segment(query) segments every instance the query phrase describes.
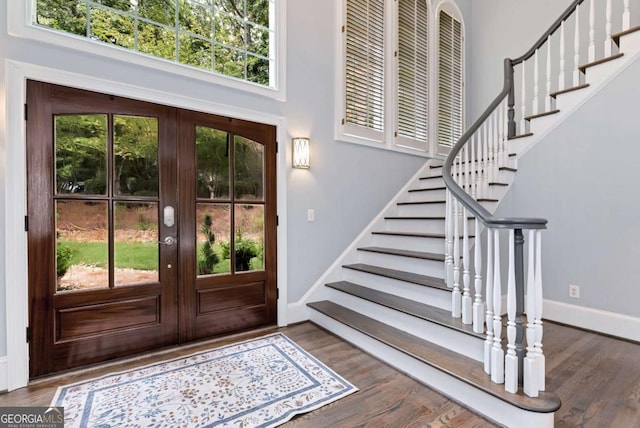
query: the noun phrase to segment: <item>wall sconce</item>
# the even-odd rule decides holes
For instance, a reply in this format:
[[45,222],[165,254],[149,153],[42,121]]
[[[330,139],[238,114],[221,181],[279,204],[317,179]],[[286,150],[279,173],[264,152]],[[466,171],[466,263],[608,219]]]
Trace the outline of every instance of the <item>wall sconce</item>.
[[292,142],[293,148],[293,153],[292,164],[293,168],[297,168],[310,169],[310,142],[309,138],[293,138]]

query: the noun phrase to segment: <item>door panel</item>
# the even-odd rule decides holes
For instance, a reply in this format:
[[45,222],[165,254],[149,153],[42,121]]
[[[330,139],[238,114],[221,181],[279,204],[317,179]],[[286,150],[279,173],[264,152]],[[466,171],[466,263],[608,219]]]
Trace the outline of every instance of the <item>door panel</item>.
[[179,136],[180,142],[179,165],[179,186],[181,194],[181,231],[192,230],[193,234],[182,239],[180,246],[181,275],[180,279],[181,317],[181,337],[191,340],[276,322],[276,246],[275,127],[234,119],[224,118],[183,110],[179,115]]
[[29,81],[26,89],[30,116],[27,122],[29,287],[31,340],[30,345],[30,377],[35,377],[69,368],[276,322],[276,218],[275,127],[53,85]]
[[160,207],[177,205],[176,186],[175,109],[147,103],[30,81],[27,86],[27,99],[31,114],[27,122],[29,282],[31,341],[30,373],[32,377],[176,343],[178,339],[176,278],[177,249],[158,244],[159,237],[176,236],[177,231],[157,221]]

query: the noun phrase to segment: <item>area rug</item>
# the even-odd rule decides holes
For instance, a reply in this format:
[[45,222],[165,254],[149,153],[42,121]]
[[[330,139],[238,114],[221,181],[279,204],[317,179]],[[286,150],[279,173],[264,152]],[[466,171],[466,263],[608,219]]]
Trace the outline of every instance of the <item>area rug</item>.
[[295,415],[313,410],[355,392],[356,388],[282,334],[278,333],[184,357],[65,386],[58,388],[51,405],[64,407],[65,427],[244,427],[273,427],[288,421]]

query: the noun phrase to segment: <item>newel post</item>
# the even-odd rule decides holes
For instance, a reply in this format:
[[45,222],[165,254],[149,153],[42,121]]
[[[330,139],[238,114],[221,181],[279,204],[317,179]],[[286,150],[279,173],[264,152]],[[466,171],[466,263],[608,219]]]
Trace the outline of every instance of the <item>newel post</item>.
[[516,315],[515,319],[516,329],[516,347],[515,351],[518,359],[518,365],[519,369],[518,376],[518,381],[519,385],[523,385],[523,372],[525,352],[524,341],[524,328],[523,317],[525,306],[524,256],[523,247],[525,242],[522,229],[515,229],[515,235],[514,239],[515,249],[515,274],[516,296]]
[[514,80],[514,68],[513,64],[509,58],[504,61],[507,63],[505,72],[508,73],[509,88],[508,101],[508,138],[513,137],[516,135],[515,111],[514,108],[515,103]]

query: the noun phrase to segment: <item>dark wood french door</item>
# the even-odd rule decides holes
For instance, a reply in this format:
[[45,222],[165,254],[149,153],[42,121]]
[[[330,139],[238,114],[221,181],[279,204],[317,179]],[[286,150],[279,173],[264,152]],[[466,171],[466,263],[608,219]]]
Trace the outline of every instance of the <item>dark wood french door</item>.
[[29,81],[27,87],[27,128],[30,372],[32,377],[172,345],[276,322],[276,231],[275,130],[272,126],[195,112],[44,83]]

